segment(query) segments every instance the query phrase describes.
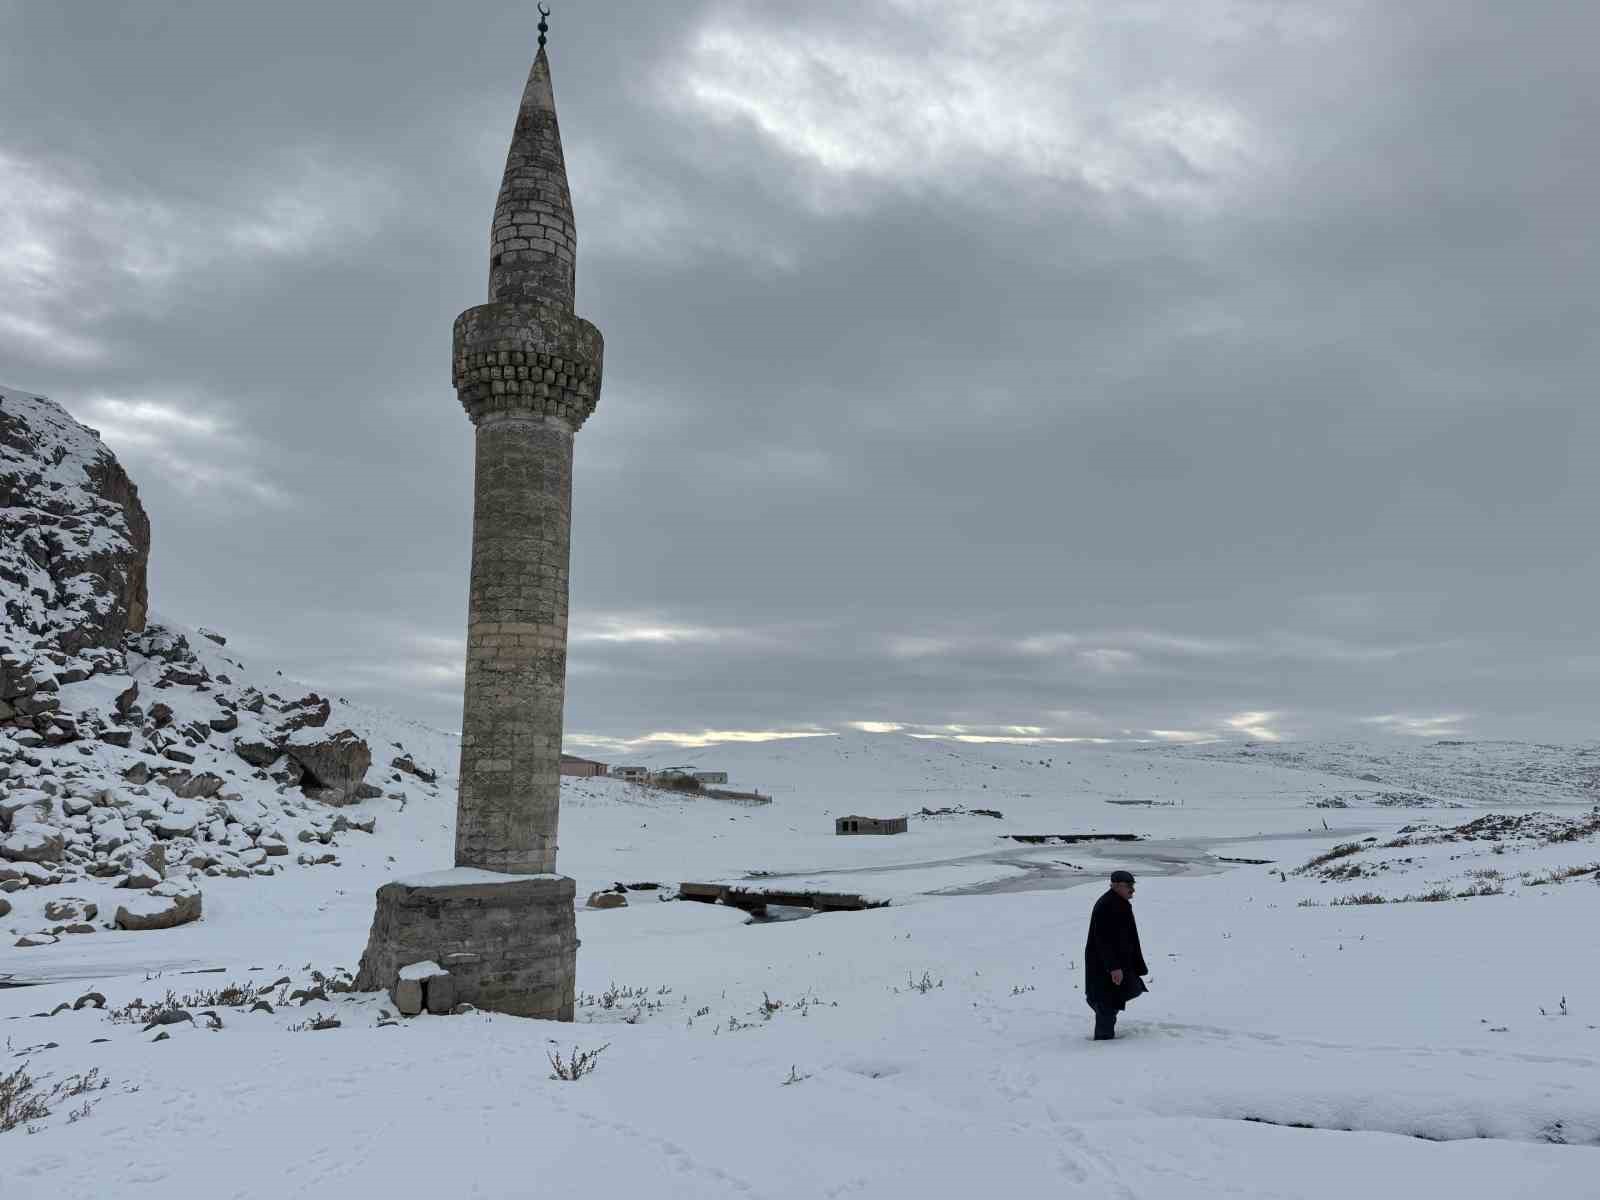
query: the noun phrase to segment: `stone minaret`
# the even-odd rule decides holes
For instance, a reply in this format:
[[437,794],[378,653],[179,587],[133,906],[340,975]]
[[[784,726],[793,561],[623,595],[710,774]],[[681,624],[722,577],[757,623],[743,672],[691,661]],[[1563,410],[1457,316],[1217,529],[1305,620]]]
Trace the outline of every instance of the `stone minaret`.
[[475,498],[463,729],[455,864],[517,874],[551,873],[555,870],[567,629],[571,483],[574,434],[594,409],[601,387],[602,338],[594,326],[574,315],[575,229],[546,51],[541,44],[524,90],[496,207],[490,239],[489,302],[461,313],[454,325],[454,385],[476,432]]
[[[575,229],[541,20],[540,46],[523,93],[492,223],[488,303],[465,310],[454,323],[453,382],[476,434],[474,509],[465,692],[454,870],[398,880],[378,889],[376,921],[355,984],[363,990],[390,988],[401,1011],[444,1010],[463,1000],[485,1009],[566,1020],[572,1018],[576,947],[573,880],[555,874],[567,629],[573,435],[595,408],[601,385],[602,335],[574,313]],[[430,961],[447,973],[424,981],[401,978],[401,968]]]

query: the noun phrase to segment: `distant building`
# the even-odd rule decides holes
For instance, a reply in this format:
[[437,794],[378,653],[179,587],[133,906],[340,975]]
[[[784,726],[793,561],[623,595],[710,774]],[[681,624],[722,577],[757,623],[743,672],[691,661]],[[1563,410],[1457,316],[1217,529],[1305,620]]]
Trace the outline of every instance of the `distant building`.
[[908,822],[905,816],[886,818],[878,818],[855,815],[836,818],[836,834],[897,834],[907,832]]
[[695,771],[692,778],[703,784],[726,784],[728,780],[728,771]]
[[560,758],[560,774],[565,776],[591,777],[608,775],[608,764],[563,753]]
[[610,772],[611,777],[630,781],[641,782],[647,781],[650,776],[649,768],[642,766],[620,766],[613,768]]

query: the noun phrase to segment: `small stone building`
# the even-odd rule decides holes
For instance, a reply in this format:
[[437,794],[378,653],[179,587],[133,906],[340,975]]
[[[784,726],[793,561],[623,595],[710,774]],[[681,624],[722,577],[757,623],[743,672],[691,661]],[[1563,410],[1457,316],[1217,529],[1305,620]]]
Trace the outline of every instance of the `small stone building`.
[[643,782],[649,780],[650,772],[649,767],[639,766],[618,766],[610,771],[612,777],[630,781]]
[[564,776],[591,777],[608,775],[608,764],[563,753],[560,758],[560,774]]
[[898,834],[907,832],[909,822],[905,816],[882,818],[850,815],[836,818],[836,834]]

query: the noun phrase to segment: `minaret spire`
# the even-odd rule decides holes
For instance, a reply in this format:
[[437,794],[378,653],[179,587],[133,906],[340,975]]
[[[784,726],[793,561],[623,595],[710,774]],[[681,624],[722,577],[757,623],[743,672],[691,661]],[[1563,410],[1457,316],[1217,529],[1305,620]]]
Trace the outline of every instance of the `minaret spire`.
[[498,197],[491,233],[489,301],[541,301],[559,304],[573,310],[576,234],[544,33],[547,27],[541,19],[539,48],[525,84]]

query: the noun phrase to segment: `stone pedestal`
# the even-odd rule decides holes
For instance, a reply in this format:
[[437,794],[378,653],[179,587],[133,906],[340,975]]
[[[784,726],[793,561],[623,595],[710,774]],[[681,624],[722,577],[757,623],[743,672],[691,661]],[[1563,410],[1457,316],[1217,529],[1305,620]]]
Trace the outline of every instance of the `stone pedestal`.
[[449,971],[456,1003],[467,1002],[480,1009],[536,1018],[570,1021],[573,1017],[577,941],[574,910],[575,884],[571,878],[553,875],[516,876],[459,868],[392,882],[377,890],[375,920],[354,984],[357,991],[394,990],[402,967],[431,960]]

